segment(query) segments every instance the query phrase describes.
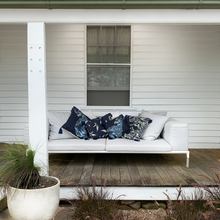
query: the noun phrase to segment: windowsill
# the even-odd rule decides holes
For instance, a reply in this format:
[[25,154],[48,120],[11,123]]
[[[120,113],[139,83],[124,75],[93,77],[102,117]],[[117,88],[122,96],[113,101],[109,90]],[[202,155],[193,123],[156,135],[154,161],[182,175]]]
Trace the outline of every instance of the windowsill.
[[136,107],[126,106],[87,106],[79,108],[82,110],[118,110],[116,109],[120,110],[124,110],[135,111],[138,109]]
[[91,86],[87,88],[87,91],[129,91],[130,89],[130,88],[125,86],[123,87],[115,87],[117,86],[113,87],[100,87],[96,86],[98,87],[92,86]]

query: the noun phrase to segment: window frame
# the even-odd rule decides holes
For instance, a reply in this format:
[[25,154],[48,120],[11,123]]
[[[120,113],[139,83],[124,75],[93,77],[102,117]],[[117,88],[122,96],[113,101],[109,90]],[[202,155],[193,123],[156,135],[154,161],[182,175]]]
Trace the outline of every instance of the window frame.
[[[88,105],[87,94],[88,90],[87,73],[87,67],[90,66],[111,66],[115,67],[122,66],[126,66],[130,68],[129,75],[130,73],[130,77],[129,94],[129,104],[125,106],[119,106],[125,108],[131,107],[131,102],[132,96],[131,98],[132,90],[132,60],[133,42],[133,25],[129,24],[88,24],[86,25],[85,26],[85,48],[85,103],[86,101],[85,106],[88,107],[93,107],[92,105]],[[130,28],[130,63],[88,63],[87,60],[87,38],[87,27],[90,26],[110,26],[114,27],[119,26],[129,26]],[[107,106],[94,106],[96,107],[105,108],[109,106]],[[111,106],[111,108],[117,108],[117,106]]]

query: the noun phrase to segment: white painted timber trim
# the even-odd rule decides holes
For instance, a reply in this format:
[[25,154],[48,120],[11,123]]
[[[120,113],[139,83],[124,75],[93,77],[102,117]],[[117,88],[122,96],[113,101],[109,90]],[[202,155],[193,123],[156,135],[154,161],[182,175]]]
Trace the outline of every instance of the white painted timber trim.
[[28,23],[28,59],[28,91],[29,113],[29,138],[31,148],[36,149],[35,162],[48,167],[48,155],[47,142],[48,138],[47,119],[47,91],[46,68],[46,54],[45,31],[45,24],[40,22],[38,23]]
[[[177,189],[179,189],[179,186],[175,187],[136,187],[130,186],[132,187],[96,187],[97,190],[103,189],[103,191],[107,190],[112,198],[117,198],[120,200],[167,200],[167,196],[163,193],[169,194],[168,195],[172,200],[176,200],[177,196]],[[60,190],[60,198],[64,198],[71,199],[77,198],[76,196],[77,188],[80,188],[78,187],[61,187]],[[195,191],[195,187],[181,187],[184,197],[185,195],[187,199],[192,199],[192,196]],[[92,189],[92,187],[88,187],[88,188]]]
[[21,23],[34,22],[57,23],[80,23],[93,24],[110,23],[119,24],[117,23],[126,24],[144,23],[181,24],[220,24],[220,9],[187,10],[171,9],[130,9],[124,10],[116,9],[118,10],[108,9],[90,9],[92,10],[84,9],[55,9],[51,10],[45,9],[0,9],[0,23]]

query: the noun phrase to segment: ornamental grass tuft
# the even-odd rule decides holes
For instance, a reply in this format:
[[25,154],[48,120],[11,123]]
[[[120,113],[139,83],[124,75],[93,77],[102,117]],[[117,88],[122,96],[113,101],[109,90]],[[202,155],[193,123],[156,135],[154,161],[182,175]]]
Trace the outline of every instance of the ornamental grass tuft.
[[194,191],[190,197],[185,196],[181,186],[181,184],[178,190],[177,188],[177,197],[175,200],[171,200],[171,198],[165,193],[164,193],[168,199],[167,204],[167,215],[166,220],[213,220],[220,219],[217,217],[218,213],[215,207],[215,206],[210,205],[210,201],[208,200],[204,191],[201,187],[195,186]]
[[[70,207],[65,208],[59,212],[55,215],[54,220],[61,212],[65,211],[68,212],[72,211],[71,219],[78,220],[124,220],[128,219],[128,215],[124,215],[122,211],[118,209],[118,207],[119,197],[124,196],[124,195],[119,196],[118,198],[114,199],[112,194],[108,191],[105,189],[107,181],[105,179],[104,186],[105,187],[96,187],[96,180],[94,175],[92,175],[92,180],[93,184],[92,188],[90,188],[82,186],[77,188],[76,193],[76,197],[74,201],[63,199],[63,201],[70,203]],[[131,219],[135,220],[136,218]]]
[[21,143],[18,143],[14,144],[6,144],[2,147],[0,149],[0,184],[3,189],[3,190],[5,194],[7,190],[9,186],[9,185],[15,188],[28,189],[35,187],[38,185],[40,179],[40,175],[39,174],[40,168],[34,164],[35,151],[28,147],[28,146]]

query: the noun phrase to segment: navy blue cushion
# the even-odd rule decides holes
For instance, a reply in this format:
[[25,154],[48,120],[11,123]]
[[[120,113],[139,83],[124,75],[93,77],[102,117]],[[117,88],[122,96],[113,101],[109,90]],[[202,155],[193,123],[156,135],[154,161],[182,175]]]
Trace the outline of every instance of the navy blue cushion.
[[109,113],[105,115],[101,117],[100,117],[102,121],[103,126],[105,127],[105,123],[106,124],[110,121],[112,120],[112,115],[113,114]]
[[[82,113],[79,109],[74,106],[71,111],[71,114],[67,121],[61,128],[65,129],[66,130],[70,133],[77,138],[84,139],[89,139],[89,135],[86,129],[85,122],[90,120],[87,116]],[[62,133],[62,129],[60,129],[59,133]]]
[[104,125],[108,133],[110,139],[113,139],[121,137],[123,134],[129,131],[129,128],[125,122],[124,124],[124,116],[122,115],[120,115],[117,117],[113,119],[111,117],[110,120],[106,121],[105,121]]
[[102,124],[102,119],[103,118],[99,117],[97,118],[96,118],[86,122],[86,127],[91,138],[94,139],[104,138],[108,136],[108,134],[103,125]]
[[127,125],[129,128],[130,132],[128,133],[124,133],[122,136],[123,138],[131,140],[140,141],[140,140],[148,126],[152,121],[151,119],[143,117],[130,116],[126,115],[124,119],[124,121]]

